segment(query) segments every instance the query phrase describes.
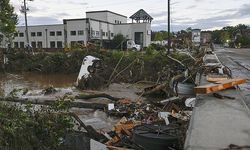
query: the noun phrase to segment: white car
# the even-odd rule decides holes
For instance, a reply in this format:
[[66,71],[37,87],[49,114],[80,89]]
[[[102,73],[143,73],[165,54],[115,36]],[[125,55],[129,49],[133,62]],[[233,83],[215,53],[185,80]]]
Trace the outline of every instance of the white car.
[[101,66],[100,59],[96,57],[88,55],[89,56],[86,56],[83,60],[79,74],[77,78],[76,85],[77,87],[79,83],[79,82],[82,78],[86,78],[85,79],[89,77],[92,74],[90,73],[94,73],[96,68],[99,68]]

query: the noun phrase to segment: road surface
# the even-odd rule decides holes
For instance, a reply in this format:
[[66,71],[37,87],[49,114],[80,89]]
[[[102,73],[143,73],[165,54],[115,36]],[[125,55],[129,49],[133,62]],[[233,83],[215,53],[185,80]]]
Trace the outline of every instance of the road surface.
[[247,78],[247,83],[242,85],[240,85],[242,92],[243,99],[244,99],[248,107],[250,108],[250,49],[241,49],[223,48],[217,48],[215,52],[220,59],[221,63],[225,65],[231,69],[234,78],[235,77]]

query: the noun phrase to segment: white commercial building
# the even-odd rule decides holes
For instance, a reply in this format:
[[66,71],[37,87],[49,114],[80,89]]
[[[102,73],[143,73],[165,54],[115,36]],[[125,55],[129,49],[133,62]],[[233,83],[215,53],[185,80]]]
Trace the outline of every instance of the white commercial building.
[[[141,9],[129,18],[131,18],[133,23],[127,23],[127,17],[107,10],[103,11],[96,11],[86,12],[86,18],[74,19],[64,19],[63,24],[51,25],[47,25],[29,26],[28,30],[30,45],[34,48],[53,48],[64,48],[65,46],[69,47],[75,43],[85,44],[89,41],[95,40],[99,40],[103,41],[112,40],[115,35],[120,33],[124,35],[128,39],[135,41],[135,43],[140,45],[144,47],[149,45],[151,41],[151,21],[154,19],[148,15],[145,11]],[[17,32],[13,41],[13,47],[18,48],[24,48],[26,44],[25,26],[17,26]]]
[[196,46],[200,46],[201,40],[201,29],[193,29],[192,32],[192,43]]

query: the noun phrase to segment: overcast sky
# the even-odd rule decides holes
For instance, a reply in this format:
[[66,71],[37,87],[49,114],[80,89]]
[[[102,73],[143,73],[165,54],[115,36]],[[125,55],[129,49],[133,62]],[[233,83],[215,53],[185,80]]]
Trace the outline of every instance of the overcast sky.
[[[56,24],[62,24],[62,19],[75,18],[85,18],[85,11],[109,10],[127,16],[128,18],[138,10],[143,9],[151,15],[154,19],[152,23],[152,30],[167,30],[167,0],[35,0],[32,2],[28,2],[28,6],[30,10],[28,14],[28,19],[29,25]],[[250,0],[171,0],[171,31],[177,31],[189,27],[196,28],[200,28],[204,30],[211,29],[217,29],[229,25],[236,25],[240,23],[250,25]],[[19,25],[24,25],[24,15],[19,12],[23,0],[10,0],[14,7],[19,17]]]

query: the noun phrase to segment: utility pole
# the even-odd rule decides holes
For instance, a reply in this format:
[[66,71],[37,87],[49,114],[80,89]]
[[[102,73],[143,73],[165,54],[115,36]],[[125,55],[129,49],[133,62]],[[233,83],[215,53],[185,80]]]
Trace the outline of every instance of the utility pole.
[[168,54],[170,54],[170,48],[171,44],[170,41],[171,43],[170,36],[170,0],[168,0]]
[[26,6],[26,0],[24,0],[24,5],[23,9],[25,17],[25,29],[26,37],[26,41],[27,47],[29,44],[29,38],[28,29],[27,16],[27,10],[28,10]]
[[26,46],[28,47],[26,47],[29,52],[31,50],[33,54],[33,50],[31,46],[30,45],[29,37],[28,26],[27,15],[27,11],[29,11],[29,8],[27,8],[27,1],[34,1],[32,0],[23,0],[24,4],[25,5],[21,6],[21,11],[20,9],[21,13],[24,13],[25,19],[25,28],[26,42]]

